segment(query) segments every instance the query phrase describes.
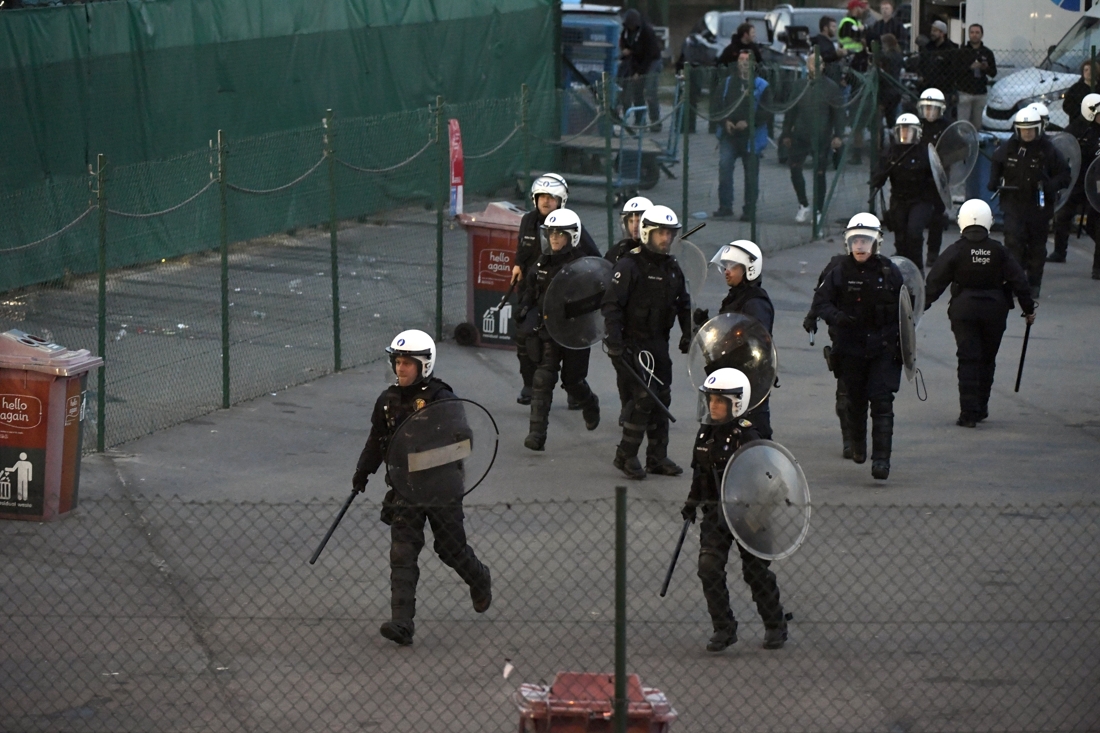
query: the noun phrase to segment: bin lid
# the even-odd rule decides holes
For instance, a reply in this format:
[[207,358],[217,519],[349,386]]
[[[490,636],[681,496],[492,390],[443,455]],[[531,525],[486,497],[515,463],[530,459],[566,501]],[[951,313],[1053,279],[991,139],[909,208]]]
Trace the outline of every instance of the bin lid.
[[103,366],[103,359],[93,355],[87,349],[71,350],[40,337],[14,329],[0,334],[0,367],[32,371],[61,376],[74,376]]
[[510,202],[504,201],[490,202],[483,212],[478,213],[458,215],[457,219],[463,227],[473,226],[494,229],[505,229],[517,231],[523,216],[526,212]]

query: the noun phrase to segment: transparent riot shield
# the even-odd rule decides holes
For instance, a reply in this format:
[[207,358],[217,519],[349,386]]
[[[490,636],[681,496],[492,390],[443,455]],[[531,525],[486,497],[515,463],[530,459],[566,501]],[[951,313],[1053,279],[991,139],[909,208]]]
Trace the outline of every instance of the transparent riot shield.
[[973,170],[979,154],[979,142],[977,132],[973,125],[967,120],[961,120],[953,123],[944,130],[936,144],[936,151],[947,174],[949,189],[959,191]]
[[923,274],[914,262],[903,256],[896,255],[889,258],[901,271],[905,286],[909,293],[914,319],[914,325],[918,325],[924,311],[926,286]]
[[913,307],[908,288],[902,288],[900,293],[899,308],[900,349],[905,373],[908,381],[912,382],[914,378],[916,369],[916,324],[914,318]]
[[1085,174],[1084,185],[1085,192],[1089,205],[1095,210],[1100,211],[1100,164],[1100,157],[1096,157],[1089,166]]
[[1050,136],[1050,141],[1062,154],[1069,165],[1070,171],[1070,180],[1068,185],[1061,191],[1055,204],[1055,211],[1059,210],[1066,202],[1071,194],[1078,177],[1081,173],[1082,160],[1080,147],[1076,138],[1071,134],[1063,131],[1059,131]]
[[599,343],[604,334],[605,326],[601,311],[601,304],[612,275],[613,267],[609,261],[601,257],[590,256],[578,259],[565,265],[552,280],[547,290],[542,307],[542,318],[550,336],[563,347],[573,349],[584,349]]
[[743,445],[728,462],[722,479],[721,496],[723,514],[728,527],[739,543],[753,554],[767,560],[780,560],[795,552],[808,535],[811,511],[809,486],[797,459],[783,446],[772,441],[758,440]]
[[938,194],[945,207],[949,210],[952,206],[949,178],[937,152],[935,147],[930,142],[927,146],[927,152],[935,186]]
[[778,369],[778,357],[774,343],[765,326],[753,317],[737,313],[726,313],[713,317],[703,325],[695,335],[690,346],[688,364],[689,379],[697,390],[710,373],[720,368],[730,367],[742,371],[749,379],[751,390],[749,410],[753,409],[764,401],[774,384]]
[[670,254],[674,256],[684,274],[687,284],[687,288],[693,303],[699,302],[707,275],[707,258],[698,246],[686,239],[676,239],[671,245]]
[[412,504],[436,504],[457,501],[477,487],[489,472],[497,454],[499,432],[492,416],[482,405],[469,400],[455,398],[428,403],[405,420],[396,430],[390,441],[386,456],[387,482],[402,499]]

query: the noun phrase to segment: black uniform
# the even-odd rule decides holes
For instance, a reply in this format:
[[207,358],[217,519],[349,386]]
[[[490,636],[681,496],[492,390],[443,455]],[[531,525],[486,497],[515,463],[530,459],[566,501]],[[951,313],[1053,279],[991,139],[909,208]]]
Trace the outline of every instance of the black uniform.
[[790,139],[790,150],[787,158],[793,187],[801,206],[809,206],[802,169],[808,156],[815,162],[814,172],[815,188],[814,211],[819,212],[823,206],[827,188],[826,181],[826,172],[831,156],[831,139],[844,137],[845,117],[840,89],[836,82],[826,76],[820,76],[809,82],[810,87],[794,105],[785,113],[781,139]]
[[[1054,233],[1054,251],[1047,261],[1064,262],[1067,254],[1069,237],[1075,216],[1083,211],[1087,217],[1087,227],[1089,236],[1095,241],[1099,240],[1097,229],[1100,224],[1100,213],[1089,205],[1084,186],[1085,173],[1100,152],[1100,124],[1088,121],[1079,114],[1072,119],[1065,130],[1076,137],[1081,150],[1081,172],[1076,181],[1074,187],[1065,205],[1055,214]],[[1093,270],[1100,266],[1100,247],[1094,259]]]
[[[602,306],[606,329],[605,341],[610,351],[621,349],[624,364],[638,372],[667,407],[671,401],[672,361],[669,352],[669,337],[673,323],[678,320],[682,333],[680,348],[686,353],[691,333],[690,314],[690,297],[686,289],[686,280],[675,258],[640,247],[627,253],[617,263]],[[623,436],[616,454],[616,465],[627,459],[637,457],[643,437],[648,434],[646,465],[651,468],[667,459],[669,420],[655,405],[649,394],[627,374],[631,380],[632,408],[623,423]]]
[[[430,522],[434,540],[434,549],[444,563],[455,570],[470,588],[476,611],[488,609],[490,594],[490,571],[478,559],[467,541],[463,523],[464,515],[460,497],[431,505],[411,505],[390,489],[384,498],[382,520],[391,526],[390,566],[391,570],[391,622],[383,626],[383,634],[400,643],[410,643],[414,632],[415,596],[419,576],[418,557],[425,543],[424,522]],[[371,431],[359,458],[353,484],[360,487],[384,463],[390,439],[406,418],[429,403],[456,397],[448,384],[432,377],[409,387],[390,386],[378,397],[371,418]],[[396,637],[386,633],[387,626],[398,633]]]
[[948,312],[957,345],[960,421],[978,422],[988,416],[988,403],[993,382],[997,356],[1014,292],[1025,314],[1033,313],[1034,305],[1024,271],[1001,243],[988,238],[988,233],[984,239],[976,242],[963,238],[949,246],[927,276],[926,309],[951,285],[951,295]]
[[[751,282],[744,279],[740,285],[730,287],[727,295],[722,302],[719,313],[739,313],[753,317],[760,321],[771,335],[774,322],[774,307],[767,293],[761,285],[759,279]],[[768,440],[772,439],[772,431],[770,421],[770,395],[762,403],[745,415],[746,419],[751,422],[761,437]]]
[[[632,408],[632,398],[634,386],[634,382],[629,376],[616,369],[616,385],[620,400],[621,409],[619,423],[620,427],[626,419],[628,411]],[[611,247],[604,256],[614,266],[628,252],[642,247],[641,240],[632,238],[624,238]]]
[[896,254],[906,257],[921,269],[924,261],[922,256],[924,231],[929,225],[936,211],[936,204],[939,200],[928,157],[927,148],[923,141],[905,145],[894,141],[880,161],[879,166],[872,178],[872,188],[882,187],[888,179],[891,185],[890,202],[889,208],[884,217],[888,228],[894,233]]
[[1003,182],[1001,205],[1004,216],[1005,243],[1009,251],[1024,268],[1034,297],[1038,296],[1046,257],[1046,242],[1058,192],[1069,184],[1070,171],[1066,160],[1045,135],[1038,135],[1034,141],[1024,142],[1016,134],[999,145],[993,156],[988,187],[992,192]]
[[[541,234],[540,229],[545,219],[535,207],[521,218],[515,264],[525,276],[541,255]],[[529,350],[526,344],[527,337],[536,331],[538,312],[533,309],[528,311],[525,319],[520,317],[520,309],[516,309],[516,333],[517,355],[525,392],[530,392],[533,387],[533,378],[538,364],[529,357]],[[591,236],[582,226],[580,242],[578,248],[582,252],[582,256],[601,256]],[[587,377],[587,360],[583,375]]]
[[594,430],[599,421],[598,398],[591,390],[586,380],[591,349],[566,349],[552,339],[543,324],[542,314],[546,293],[552,280],[566,264],[586,256],[577,248],[570,247],[560,252],[541,255],[527,273],[520,299],[520,317],[527,321],[528,311],[537,312],[535,331],[527,337],[528,356],[537,366],[533,379],[530,425],[530,434],[524,444],[535,450],[543,450],[553,394],[560,370],[563,386],[571,401],[582,409],[588,430]]
[[[945,208],[942,200],[937,196],[933,202],[933,212],[929,223],[928,230],[926,266],[931,267],[941,251],[943,234],[945,227]],[[942,114],[939,119],[932,121],[921,119],[921,146],[926,148],[928,144],[936,145],[946,128],[951,124]],[[922,263],[918,260],[914,263],[921,267]],[[945,168],[949,167],[950,163],[944,162]]]
[[[836,329],[832,326],[828,326],[828,334],[834,346],[824,346],[824,356],[829,371],[833,373],[837,383],[835,395],[835,411],[840,423],[842,434],[842,454],[845,459],[852,459],[851,437],[847,422],[849,405],[847,389],[842,379],[838,365],[838,359],[833,356],[833,351],[836,341]],[[848,259],[848,255],[842,254],[833,256],[820,273],[816,288],[820,286],[830,271]],[[804,327],[807,332],[817,331],[816,322],[820,315],[812,305],[804,321]]]
[[903,279],[896,265],[883,255],[873,255],[862,264],[850,255],[828,273],[814,295],[812,310],[836,330],[832,353],[848,393],[848,425],[851,436],[854,460],[859,464],[866,460],[866,428],[868,404],[872,419],[872,459],[878,469],[883,462],[888,475],[893,431],[893,398],[900,386],[901,366],[898,308]]
[[692,460],[693,478],[684,514],[686,518],[694,517],[695,507],[701,506],[703,513],[700,529],[700,545],[698,571],[716,637],[725,633],[732,635],[729,643],[736,639],[737,623],[731,610],[725,570],[730,550],[736,543],[741,559],[743,578],[751,590],[752,596],[766,629],[781,629],[785,640],[786,620],[775,575],[769,568],[770,562],[755,556],[738,543],[726,524],[719,504],[721,496],[719,482],[729,460],[742,445],[761,437],[749,420],[740,419],[717,425],[701,425],[695,441]]

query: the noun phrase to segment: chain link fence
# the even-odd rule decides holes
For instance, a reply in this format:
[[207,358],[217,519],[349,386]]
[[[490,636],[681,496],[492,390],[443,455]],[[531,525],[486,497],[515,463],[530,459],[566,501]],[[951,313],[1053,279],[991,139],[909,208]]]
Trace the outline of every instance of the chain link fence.
[[[0,679],[6,680],[0,727],[6,731],[97,731],[516,730],[520,716],[514,696],[521,683],[549,684],[559,671],[612,673],[616,632],[616,504],[610,500],[466,507],[469,543],[493,572],[493,604],[485,615],[474,614],[466,586],[428,550],[421,553],[416,637],[412,647],[397,647],[377,634],[389,614],[388,529],[378,521],[379,505],[356,502],[316,566],[305,561],[337,510],[336,502],[280,504],[202,503],[132,496],[83,501],[73,516],[53,524],[6,523],[0,527],[0,573],[5,599]],[[665,694],[678,715],[675,730],[816,731],[1086,731],[1100,726],[1100,585],[1099,506],[814,506],[811,533],[798,553],[773,565],[790,622],[790,641],[779,652],[761,649],[763,629],[733,556],[727,571],[732,605],[740,624],[738,643],[718,656],[703,651],[712,629],[696,571],[697,528],[690,533],[666,598],[657,596],[680,524],[678,503],[634,499],[625,505],[626,669]]]

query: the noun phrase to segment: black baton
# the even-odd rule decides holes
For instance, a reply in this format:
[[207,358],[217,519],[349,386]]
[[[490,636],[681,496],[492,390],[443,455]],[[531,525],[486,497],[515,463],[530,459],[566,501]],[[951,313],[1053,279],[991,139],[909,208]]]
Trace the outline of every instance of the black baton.
[[319,545],[309,561],[311,565],[315,563],[340,522],[350,506],[357,493],[353,490],[349,495],[338,514]]
[[685,239],[689,237],[706,226],[706,222],[702,222],[690,230],[685,234],[680,237],[680,239]]
[[668,418],[672,422],[676,422],[676,418],[672,414],[668,408],[645,381],[622,356],[613,357],[613,361],[622,369],[628,372],[631,376],[648,394],[653,399],[657,406]]
[[520,279],[517,275],[512,281],[509,288],[504,295],[501,300],[496,307],[497,312],[503,307],[505,303],[514,291]]
[[1031,322],[1026,325],[1016,380],[1014,391],[1018,393],[1020,386],[1029,337],[1031,326]]
[[690,518],[683,521],[683,526],[674,550],[669,568],[668,568],[660,593],[660,598],[665,596],[669,585],[680,553],[685,540],[689,525],[693,522]]

